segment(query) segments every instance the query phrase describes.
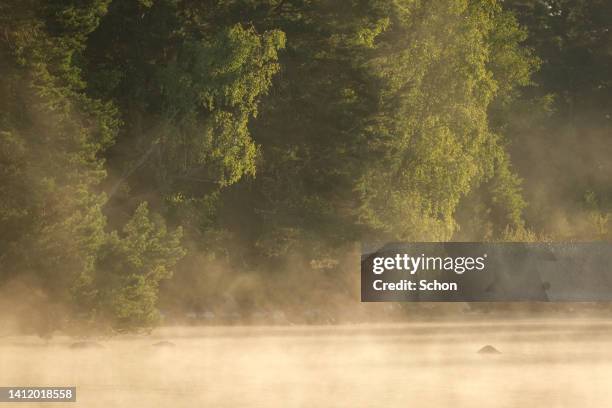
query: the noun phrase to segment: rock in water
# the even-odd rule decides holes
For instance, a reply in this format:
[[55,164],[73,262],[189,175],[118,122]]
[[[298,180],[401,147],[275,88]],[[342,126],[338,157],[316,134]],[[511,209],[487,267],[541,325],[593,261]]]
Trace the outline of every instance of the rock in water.
[[485,345],[479,350],[478,351],[479,354],[501,354],[501,352],[494,347],[490,345]]
[[68,346],[72,349],[99,349],[104,348],[102,345],[96,342],[86,341],[79,341],[81,342],[76,342]]
[[175,344],[169,341],[159,341],[161,342],[154,343],[153,346],[156,347],[174,347],[175,345]]

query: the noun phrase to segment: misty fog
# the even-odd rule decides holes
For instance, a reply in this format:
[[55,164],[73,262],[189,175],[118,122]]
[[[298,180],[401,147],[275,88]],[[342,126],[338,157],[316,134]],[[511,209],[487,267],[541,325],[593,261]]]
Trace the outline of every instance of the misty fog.
[[[37,337],[7,336],[0,339],[0,384],[77,385],[77,406],[90,407],[347,407],[351,406],[370,407],[408,406],[433,407],[605,406],[610,400],[609,379],[612,374],[612,323],[606,320],[577,319],[573,320],[525,320],[365,325],[268,327],[168,327],[156,330],[151,336],[131,336],[96,339],[102,348],[73,349],[69,347],[76,339],[57,337],[47,342]],[[494,346],[501,354],[478,354],[484,345]],[[75,404],[54,404],[70,407]]]

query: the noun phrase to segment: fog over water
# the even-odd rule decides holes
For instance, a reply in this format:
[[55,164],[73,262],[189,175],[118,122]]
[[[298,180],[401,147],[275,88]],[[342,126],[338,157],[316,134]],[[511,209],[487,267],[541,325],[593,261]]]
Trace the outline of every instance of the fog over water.
[[[51,404],[43,403],[38,406],[96,407],[432,407],[486,407],[595,407],[608,406],[612,373],[612,320],[526,320],[456,323],[420,323],[387,325],[252,327],[178,327],[157,329],[151,336],[129,336],[98,340],[103,349],[70,349],[76,339],[58,336],[47,342],[37,337],[7,336],[0,338],[0,385],[77,386],[77,403]],[[494,345],[502,354],[478,354],[477,350],[486,345]],[[159,341],[171,341],[175,346],[153,347]],[[33,404],[5,404],[1,406],[37,406]]]

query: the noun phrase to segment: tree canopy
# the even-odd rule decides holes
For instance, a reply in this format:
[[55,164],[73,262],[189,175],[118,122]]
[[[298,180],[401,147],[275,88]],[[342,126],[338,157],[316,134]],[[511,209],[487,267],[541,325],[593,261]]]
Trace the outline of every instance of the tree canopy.
[[[349,282],[347,254],[355,244],[366,240],[413,241],[508,239],[543,225],[543,210],[533,203],[539,169],[533,146],[562,135],[565,155],[583,126],[602,147],[610,126],[609,7],[605,1],[387,0],[85,0],[5,0],[0,7],[0,284],[24,279],[41,292],[49,305],[71,311],[70,316],[119,330],[149,328],[159,320],[159,299],[164,309],[197,310],[218,307],[258,310],[276,302],[300,303],[326,292],[325,287],[307,292],[319,274],[334,276],[330,284],[341,286]],[[584,177],[571,178],[563,194],[577,194],[607,222],[602,206],[609,201],[609,181],[595,171]],[[293,295],[295,275],[308,282],[299,294]],[[526,202],[519,175],[527,179]]]

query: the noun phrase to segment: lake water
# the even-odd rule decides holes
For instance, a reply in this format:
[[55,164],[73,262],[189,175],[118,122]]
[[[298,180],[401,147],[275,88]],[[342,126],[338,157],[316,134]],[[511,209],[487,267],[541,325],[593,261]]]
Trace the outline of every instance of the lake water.
[[[612,320],[531,320],[457,323],[422,323],[390,325],[255,327],[185,327],[163,328],[146,337],[118,337],[97,340],[104,348],[76,350],[68,348],[76,339],[57,337],[48,342],[35,337],[0,337],[0,386],[77,386],[77,403],[38,404],[47,407],[251,407],[525,407],[612,407]],[[502,353],[494,355],[476,353],[483,345],[492,345]],[[173,342],[175,347],[155,347],[151,345],[162,340]],[[0,403],[0,407],[13,405],[23,407],[38,405]]]

